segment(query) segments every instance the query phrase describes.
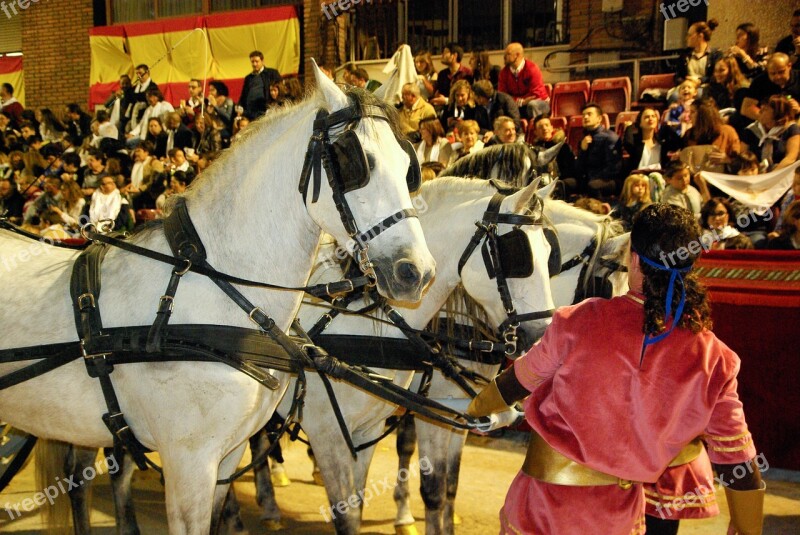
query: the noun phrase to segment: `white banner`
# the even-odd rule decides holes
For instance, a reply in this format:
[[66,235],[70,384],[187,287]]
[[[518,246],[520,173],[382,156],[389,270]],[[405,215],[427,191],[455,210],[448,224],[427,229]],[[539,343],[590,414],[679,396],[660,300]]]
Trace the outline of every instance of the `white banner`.
[[800,165],[800,160],[788,167],[768,173],[753,175],[730,175],[705,171],[700,172],[708,183],[714,185],[725,193],[749,207],[758,215],[763,215],[774,204],[791,188],[795,171]]

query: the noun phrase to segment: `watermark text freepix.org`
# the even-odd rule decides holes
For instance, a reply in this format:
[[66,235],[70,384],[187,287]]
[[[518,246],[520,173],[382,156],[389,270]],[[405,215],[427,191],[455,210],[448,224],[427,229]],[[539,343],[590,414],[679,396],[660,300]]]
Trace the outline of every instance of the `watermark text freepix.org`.
[[[682,16],[680,14],[685,13],[692,7],[696,7],[703,3],[707,6],[709,5],[709,0],[679,0],[675,3],[667,5],[663,2],[660,3],[660,10],[666,21],[675,18]],[[677,7],[678,14],[675,13]],[[669,11],[669,14],[666,12]]]
[[329,3],[322,3],[322,10],[326,17],[329,21],[337,17],[344,12],[363,2],[371,4],[373,0],[336,0]]
[[36,492],[32,498],[26,498],[14,504],[6,502],[4,508],[10,519],[18,518],[24,513],[30,512],[36,507],[42,506],[48,502],[52,505],[58,497],[84,485],[103,473],[115,474],[119,469],[119,465],[113,455],[98,460],[94,465],[87,466],[80,475],[84,478],[76,480],[75,474],[65,478],[56,477],[54,484],[47,487],[41,491]]
[[19,14],[19,10],[27,10],[31,4],[35,4],[41,1],[47,1],[45,0],[2,0],[0,3],[0,8],[6,15],[8,19]]

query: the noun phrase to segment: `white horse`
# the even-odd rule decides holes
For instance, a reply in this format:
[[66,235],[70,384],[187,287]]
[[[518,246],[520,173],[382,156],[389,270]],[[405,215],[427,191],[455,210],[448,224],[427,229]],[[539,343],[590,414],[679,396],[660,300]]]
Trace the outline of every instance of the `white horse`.
[[[378,107],[391,119],[395,113],[360,90],[345,94],[314,66],[318,89],[314,96],[291,108],[275,112],[253,124],[238,145],[207,170],[185,194],[186,203],[211,265],[234,276],[302,287],[309,277],[322,228],[344,243],[350,238],[332,198],[334,189],[323,179],[318,201],[298,195],[298,182],[318,109],[334,112],[356,105],[363,116],[354,130],[370,162],[370,181],[344,196],[361,232],[412,206],[406,183],[409,160],[389,122],[375,117]],[[274,391],[225,365],[203,362],[167,362],[118,365],[110,376],[127,422],[142,445],[159,452],[163,464],[170,534],[205,534],[215,527],[217,514],[229,485],[214,485],[218,479],[228,477],[239,462],[248,438],[262,428],[282,397],[288,383],[288,373],[272,372],[280,384]],[[77,337],[69,291],[70,274],[76,253],[59,249],[42,249],[41,245],[5,231],[0,232],[0,245],[5,265],[17,265],[0,273],[6,301],[0,311],[1,349],[76,341]],[[54,371],[0,391],[0,417],[17,428],[38,436],[91,447],[111,446],[112,437],[100,417],[108,411],[97,380],[89,377],[78,353],[75,360]],[[106,254],[99,305],[105,327],[150,324],[173,267],[114,248]],[[433,273],[434,264],[418,221],[410,217],[370,240],[368,249],[382,295],[415,302]],[[212,324],[252,328],[249,318],[207,278],[188,272],[177,292],[172,324]],[[287,330],[298,309],[302,294],[247,287],[240,292],[272,317],[279,329]],[[169,248],[160,226],[153,226],[130,238],[137,245],[168,254]],[[17,370],[27,363],[0,364],[0,376]],[[335,140],[342,126],[329,129]]]
[[[483,306],[491,323],[496,329],[507,317],[495,280],[490,279],[480,251],[473,252],[459,274],[459,259],[475,231],[474,222],[481,221],[490,199],[498,192],[489,182],[449,178],[432,181],[423,185],[419,195],[428,208],[419,215],[430,248],[437,262],[437,274],[419,306],[395,306],[412,328],[422,329],[437,312],[458,283],[462,282],[466,291]],[[321,508],[320,515],[333,523],[337,533],[358,533],[363,503],[373,491],[365,479],[375,446],[364,449],[353,459],[340,429],[332,415],[330,402],[315,378],[310,376],[302,424],[313,448],[332,508]],[[380,436],[386,419],[397,407],[345,383],[334,382],[333,387],[354,445],[364,444]],[[509,290],[518,313],[549,311],[552,306],[549,290],[547,262],[550,248],[539,225],[521,227],[531,245],[533,271],[529,277],[508,279]],[[404,338],[403,334],[396,328],[363,317],[339,315],[326,330],[326,334],[357,334],[387,338]],[[531,184],[528,188],[508,197],[502,202],[500,213],[526,213],[537,184]],[[415,372],[381,369],[376,372],[392,378],[396,384],[407,388]],[[303,305],[298,317],[305,328],[314,324],[321,314],[318,307]],[[263,520],[278,520],[279,511],[272,495],[268,494],[263,504]],[[549,318],[524,322],[521,327],[530,336],[538,336],[549,322]],[[312,280],[337,280],[342,274],[337,266],[312,275]],[[501,222],[498,234],[504,234],[513,226]],[[349,503],[344,514],[334,507],[341,503]],[[363,306],[366,302],[358,301],[351,308]],[[285,399],[279,411],[285,411],[287,403]],[[360,503],[352,508],[353,499]],[[346,361],[348,355],[339,355]]]
[[[627,246],[629,234],[621,234],[621,227],[606,216],[599,216],[557,200],[546,199],[552,189],[552,185],[539,191],[544,200],[544,215],[554,224],[561,250],[562,264],[578,258],[570,267],[550,279],[553,298],[557,307],[573,304],[576,295],[592,294],[596,274],[605,269],[601,262],[621,262]],[[466,431],[450,428],[417,418],[407,420],[398,432],[399,469],[407,469],[414,450],[415,428],[420,458],[426,458],[434,465],[442,468],[429,473],[420,473],[421,489],[426,509],[426,534],[454,533],[454,508],[462,450],[466,439]],[[407,535],[416,533],[415,521],[410,508],[408,478],[398,478],[394,493],[397,510],[395,524],[397,533]],[[431,382],[430,397],[434,399],[462,399],[465,405],[470,400],[457,385],[436,371]],[[614,273],[609,277],[613,296],[627,292],[627,272],[612,269]],[[487,370],[485,365],[471,361],[458,359],[465,368],[478,370],[487,377],[493,377],[499,372],[499,365]]]

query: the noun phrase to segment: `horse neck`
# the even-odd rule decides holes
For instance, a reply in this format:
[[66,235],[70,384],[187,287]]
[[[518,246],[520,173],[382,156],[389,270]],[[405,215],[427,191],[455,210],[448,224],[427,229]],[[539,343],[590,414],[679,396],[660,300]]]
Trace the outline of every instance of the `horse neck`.
[[311,99],[290,110],[279,112],[277,117],[268,117],[255,122],[250,126],[253,130],[238,141],[236,147],[208,169],[185,194],[192,219],[207,251],[209,263],[219,270],[246,277],[263,279],[263,272],[274,274],[272,282],[287,285],[303,285],[307,280],[320,231],[307,212],[297,188],[316,103]]

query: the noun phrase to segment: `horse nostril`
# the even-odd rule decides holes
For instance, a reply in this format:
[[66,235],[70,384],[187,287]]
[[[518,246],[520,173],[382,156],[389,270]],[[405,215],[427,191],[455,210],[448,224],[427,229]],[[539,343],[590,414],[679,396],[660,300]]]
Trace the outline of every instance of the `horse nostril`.
[[416,286],[420,284],[422,276],[418,268],[414,263],[407,261],[398,261],[395,265],[395,275],[397,279],[407,286]]

